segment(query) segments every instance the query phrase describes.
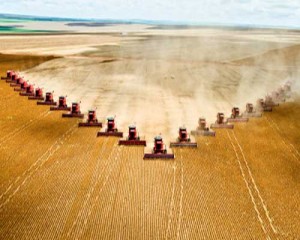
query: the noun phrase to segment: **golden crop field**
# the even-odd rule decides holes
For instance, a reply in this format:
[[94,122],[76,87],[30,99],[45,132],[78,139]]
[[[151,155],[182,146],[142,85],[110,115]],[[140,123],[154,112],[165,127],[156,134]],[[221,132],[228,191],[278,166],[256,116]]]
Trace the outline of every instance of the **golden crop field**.
[[[283,104],[270,113],[265,113],[262,118],[251,119],[249,123],[238,123],[233,130],[217,130],[217,137],[197,137],[198,149],[174,148],[175,160],[143,161],[144,147],[119,147],[117,138],[96,138],[97,128],[77,128],[77,119],[63,119],[60,112],[49,112],[49,106],[37,106],[35,101],[28,101],[26,97],[21,97],[4,81],[0,81],[0,116],[0,239],[299,239],[300,233],[300,121],[300,101]],[[3,56],[1,63],[1,76],[9,66],[21,70],[34,66],[45,60],[39,57],[14,57],[13,61],[5,61]]]

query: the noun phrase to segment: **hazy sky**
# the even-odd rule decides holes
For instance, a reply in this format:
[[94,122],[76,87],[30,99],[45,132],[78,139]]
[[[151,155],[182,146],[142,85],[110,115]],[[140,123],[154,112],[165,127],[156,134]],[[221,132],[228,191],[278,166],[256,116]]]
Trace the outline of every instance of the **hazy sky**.
[[0,12],[5,13],[25,14],[30,15],[63,17],[90,18],[133,19],[163,20],[196,22],[213,23],[226,23],[249,24],[264,25],[289,26],[300,27],[300,0],[0,0]]

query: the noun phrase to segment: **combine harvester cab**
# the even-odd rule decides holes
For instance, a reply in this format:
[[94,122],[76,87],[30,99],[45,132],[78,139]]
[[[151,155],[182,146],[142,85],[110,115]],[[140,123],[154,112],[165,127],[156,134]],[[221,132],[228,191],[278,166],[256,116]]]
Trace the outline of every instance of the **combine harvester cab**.
[[66,97],[64,96],[60,96],[59,99],[59,105],[54,107],[50,107],[50,110],[53,111],[71,111],[71,107],[68,107],[66,101]]
[[185,127],[180,127],[179,130],[179,135],[177,139],[177,142],[171,142],[170,145],[171,149],[173,147],[188,147],[197,148],[197,143],[195,142],[191,142],[191,140],[188,135],[187,130]]
[[19,95],[22,96],[34,96],[34,91],[35,93],[34,88],[35,87],[31,84],[29,84],[26,88],[25,92],[20,92]]
[[213,131],[210,131],[209,127],[205,126],[207,125],[206,123],[206,119],[204,118],[199,118],[198,124],[199,124],[196,130],[191,131],[191,135],[196,136],[214,136],[217,134]]
[[145,140],[141,140],[137,133],[136,127],[135,125],[131,125],[130,127],[129,125],[129,131],[128,136],[126,140],[121,140],[119,141],[119,145],[134,146],[146,146],[146,142]]
[[36,88],[35,91],[34,96],[29,96],[28,99],[31,100],[41,100],[43,101],[44,99],[43,94],[43,90],[40,88]]
[[246,110],[243,114],[243,117],[260,117],[263,115],[259,112],[256,112],[254,109],[253,104],[249,103],[247,103],[246,106]]
[[37,105],[51,105],[56,106],[57,104],[58,103],[54,102],[53,97],[53,93],[51,92],[46,92],[46,96],[45,101],[42,102],[40,101],[37,102]]
[[231,117],[227,119],[227,122],[248,122],[249,120],[248,118],[244,117],[241,115],[240,116],[240,111],[238,107],[234,107],[233,109],[232,107],[232,112]]
[[175,157],[175,155],[173,154],[168,154],[167,151],[166,147],[161,136],[156,136],[154,139],[154,146],[152,152],[153,153],[148,153],[144,154],[144,159],[174,159]]
[[29,85],[27,81],[23,81],[20,85],[20,87],[18,87],[14,88],[14,91],[21,92],[22,91],[26,91],[26,90]]
[[88,113],[88,118],[86,122],[82,122],[77,125],[80,127],[102,127],[102,123],[100,122],[98,122],[98,120],[96,116],[96,111],[94,110],[89,110]]
[[12,78],[12,74],[15,72],[11,70],[8,70],[6,73],[6,77],[1,77],[1,80],[10,80]]
[[63,112],[62,117],[67,118],[65,117],[72,118],[84,118],[84,114],[81,113],[80,108],[80,104],[76,102],[72,103],[72,105],[71,112],[69,113],[64,113]]
[[224,114],[222,113],[218,113],[217,116],[217,122],[216,120],[215,124],[211,124],[211,128],[220,128],[233,129],[234,127],[234,125],[230,124],[229,125],[226,121],[225,123],[224,116]]
[[257,102],[257,109],[259,109],[259,111],[268,112],[272,112],[272,107],[266,105],[264,100],[262,99],[258,99]]
[[108,117],[107,120],[107,127],[105,131],[106,132],[99,132],[97,133],[97,137],[106,136],[104,137],[112,136],[117,137],[121,137],[122,139],[123,135],[123,132],[119,132],[115,125],[115,118],[113,117]]

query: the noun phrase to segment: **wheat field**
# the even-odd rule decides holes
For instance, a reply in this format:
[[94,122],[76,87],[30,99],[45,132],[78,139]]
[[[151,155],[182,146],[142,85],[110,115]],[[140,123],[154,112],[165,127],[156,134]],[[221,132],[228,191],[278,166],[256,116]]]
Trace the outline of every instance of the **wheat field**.
[[[0,167],[0,239],[7,239],[298,239],[300,235],[300,187],[299,183],[300,161],[300,105],[299,100],[281,105],[271,113],[265,113],[262,118],[251,119],[249,123],[238,123],[233,130],[217,130],[217,137],[200,137],[196,139],[199,147],[195,149],[174,149],[176,160],[164,161],[143,161],[144,148],[118,146],[118,138],[96,138],[97,128],[83,129],[77,127],[78,119],[62,119],[60,112],[50,112],[48,106],[37,106],[35,101],[28,101],[26,97],[21,97],[4,81],[0,81],[0,87]],[[1,76],[8,67],[22,70],[30,68],[46,60],[41,57],[30,57],[30,61],[24,56],[3,56],[1,63]]]

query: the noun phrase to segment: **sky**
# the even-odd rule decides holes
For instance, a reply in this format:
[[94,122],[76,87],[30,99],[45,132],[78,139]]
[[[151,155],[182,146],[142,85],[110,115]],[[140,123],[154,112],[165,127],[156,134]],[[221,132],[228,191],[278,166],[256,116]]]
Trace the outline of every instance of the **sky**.
[[0,0],[0,13],[7,13],[27,15],[61,17],[107,19],[123,19],[164,20],[177,22],[219,24],[234,24],[242,25],[247,24],[252,25],[275,26],[300,27],[300,0],[10,0]]

